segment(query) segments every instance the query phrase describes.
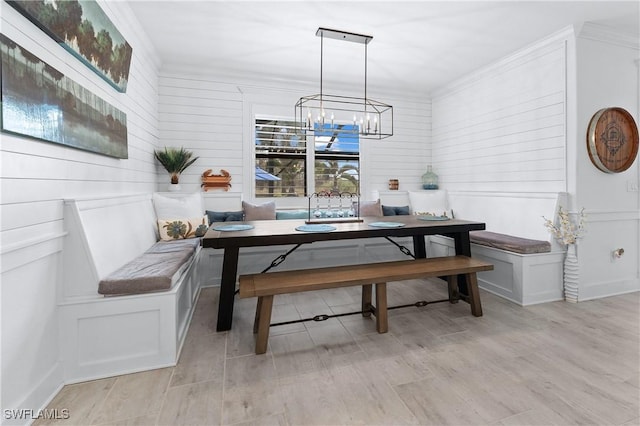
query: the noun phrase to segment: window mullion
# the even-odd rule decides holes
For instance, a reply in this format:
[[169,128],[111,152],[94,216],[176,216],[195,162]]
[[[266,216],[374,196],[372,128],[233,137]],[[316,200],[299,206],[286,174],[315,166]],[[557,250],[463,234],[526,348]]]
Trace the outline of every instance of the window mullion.
[[307,196],[316,192],[315,187],[315,137],[311,134],[306,134],[306,146],[307,150],[306,155],[306,172],[307,192]]

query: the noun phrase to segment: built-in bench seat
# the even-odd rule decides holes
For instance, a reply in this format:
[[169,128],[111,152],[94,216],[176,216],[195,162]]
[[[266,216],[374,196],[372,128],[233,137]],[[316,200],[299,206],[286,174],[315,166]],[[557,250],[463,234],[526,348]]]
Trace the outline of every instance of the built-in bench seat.
[[200,239],[186,239],[173,241],[160,241],[154,244],[150,249],[110,274],[99,282],[98,293],[105,295],[116,295],[137,294],[169,290],[176,282],[182,274],[182,270],[188,267],[189,261],[198,249],[200,245]]
[[[457,218],[486,222],[488,234],[484,234],[484,244],[478,236],[471,244],[472,255],[495,265],[494,270],[478,273],[479,287],[521,305],[527,305],[563,299],[563,272],[564,248],[556,243],[544,225],[543,217],[554,218],[559,204],[566,205],[566,193],[515,193],[443,191],[447,199],[446,206],[440,205],[426,209],[439,215],[444,209]],[[351,264],[407,259],[399,250],[383,239],[315,243],[308,248],[304,246],[294,252],[278,269]],[[242,249],[237,270],[241,274],[257,272],[270,264],[271,260],[287,251],[291,246]],[[412,209],[408,191],[374,191],[368,198],[374,200],[379,199],[383,207],[408,207]],[[440,235],[427,237],[427,257],[450,256],[455,254],[454,244],[450,238]],[[205,277],[220,277],[223,253],[208,248],[205,255],[210,259],[205,263],[209,269]],[[227,202],[224,207],[230,210],[240,210],[241,195],[225,193],[223,200]],[[222,209],[218,198],[212,194],[206,209]],[[396,239],[399,243],[411,248],[411,239]],[[220,282],[213,278],[206,285],[216,285]],[[440,191],[419,191],[432,194]],[[500,240],[505,244],[496,244]]]
[[470,231],[470,239],[471,243],[516,253],[524,254],[543,253],[547,253],[551,251],[551,243],[548,241],[536,240],[488,231]]
[[61,350],[66,384],[175,365],[182,347],[200,288],[199,265],[201,250],[199,238],[158,242],[158,226],[151,193],[109,197],[70,199],[64,201],[64,219],[66,234],[63,252],[63,278],[59,296]]
[[[472,255],[495,265],[494,270],[478,273],[479,287],[521,305],[527,305],[563,299],[563,269],[564,249],[556,243],[544,225],[543,216],[550,219],[556,217],[558,205],[566,203],[566,193],[508,193],[452,191],[424,191],[433,194],[438,193],[447,200],[441,201],[432,211],[446,210],[456,218],[486,222],[486,231],[474,231],[470,234]],[[456,253],[452,239],[439,235],[429,237],[427,249],[428,256],[446,256]],[[381,199],[382,204],[399,206],[410,205],[410,197],[408,191],[383,191],[372,194]]]

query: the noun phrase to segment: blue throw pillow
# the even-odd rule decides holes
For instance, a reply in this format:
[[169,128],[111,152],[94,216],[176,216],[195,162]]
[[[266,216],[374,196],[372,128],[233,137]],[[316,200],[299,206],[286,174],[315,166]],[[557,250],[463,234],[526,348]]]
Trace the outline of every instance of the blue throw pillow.
[[383,216],[392,216],[396,215],[395,208],[396,207],[382,205]]
[[408,215],[410,214],[410,210],[409,206],[384,206],[383,204],[382,208],[384,217],[385,216],[404,215]]
[[281,211],[276,211],[276,219],[278,220],[295,219],[308,219],[308,211],[306,210],[285,210]]
[[216,222],[237,221],[244,221],[244,212],[242,211],[220,212],[207,210],[206,213],[209,219],[209,224]]
[[410,207],[408,206],[396,206],[398,207],[394,207],[396,215],[410,215]]

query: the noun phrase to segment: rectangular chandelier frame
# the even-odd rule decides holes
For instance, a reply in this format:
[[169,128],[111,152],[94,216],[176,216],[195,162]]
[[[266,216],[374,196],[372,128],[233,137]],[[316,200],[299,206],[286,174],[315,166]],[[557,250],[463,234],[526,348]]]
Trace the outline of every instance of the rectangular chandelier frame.
[[[303,134],[314,134],[320,130],[324,135],[328,130],[335,129],[343,133],[352,133],[367,139],[383,139],[393,135],[393,106],[367,97],[367,46],[373,37],[369,36],[319,27],[316,33],[321,39],[320,93],[301,97],[295,105],[295,115],[296,131]],[[324,37],[364,44],[365,51],[364,72],[364,97],[332,95],[323,92],[323,69],[324,41]],[[354,126],[344,127],[346,123]]]

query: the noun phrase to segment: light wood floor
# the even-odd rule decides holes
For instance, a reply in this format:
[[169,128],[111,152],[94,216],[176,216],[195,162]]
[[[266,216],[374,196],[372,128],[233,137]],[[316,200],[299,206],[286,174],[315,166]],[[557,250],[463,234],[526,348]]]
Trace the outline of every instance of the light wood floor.
[[[484,317],[474,318],[465,302],[453,305],[445,303],[389,311],[389,334],[376,334],[374,320],[352,315],[317,323],[311,322],[272,327],[268,353],[255,356],[252,329],[255,299],[237,300],[232,331],[217,334],[215,329],[218,288],[203,289],[178,366],[65,386],[48,407],[69,410],[70,419],[59,423],[81,425],[99,424],[126,425],[214,425],[218,424],[279,425],[639,425],[640,293],[578,303],[555,302],[524,308],[482,291]],[[352,288],[276,297],[272,321],[283,321],[322,313],[354,311],[359,305],[360,292]],[[389,305],[445,297],[445,285],[436,282],[412,281],[389,285]]]

